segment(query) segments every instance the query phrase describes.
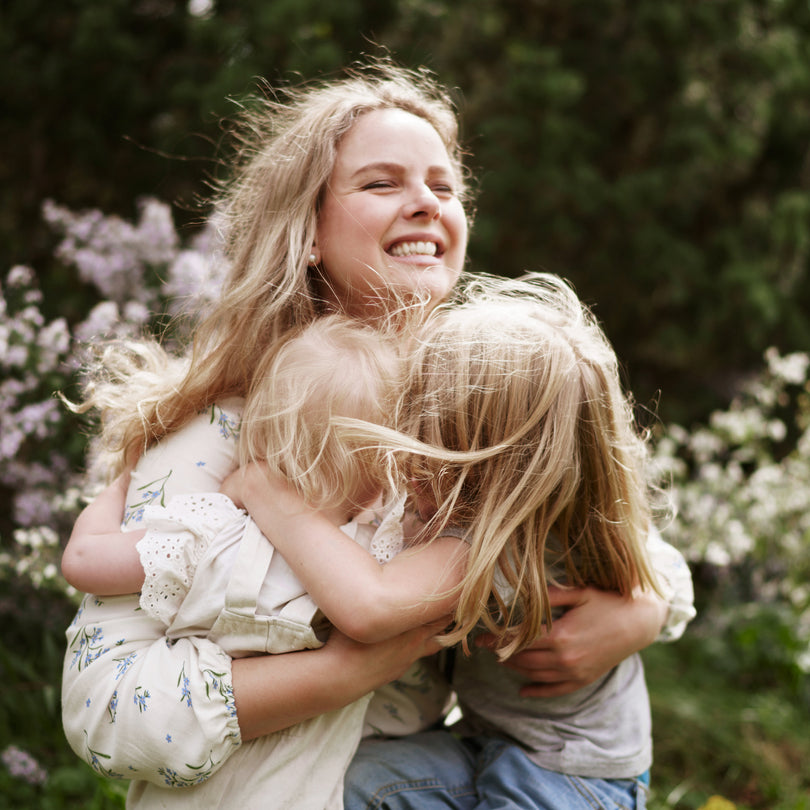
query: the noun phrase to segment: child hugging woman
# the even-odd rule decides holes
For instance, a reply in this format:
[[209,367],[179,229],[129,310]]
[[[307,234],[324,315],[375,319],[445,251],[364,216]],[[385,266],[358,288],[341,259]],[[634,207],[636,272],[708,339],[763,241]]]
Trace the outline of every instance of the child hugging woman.
[[[126,532],[111,549],[107,540],[117,532],[120,507],[105,497],[91,504],[76,524],[69,546],[74,585],[103,594],[102,600],[140,590],[140,606],[146,619],[161,622],[169,644],[198,637],[214,642],[234,658],[263,653],[282,653],[322,647],[331,624],[362,641],[356,600],[343,600],[325,615],[290,568],[243,510],[218,491],[172,496],[164,505],[146,505],[140,520],[142,530]],[[402,505],[382,447],[340,438],[332,421],[339,416],[392,426],[403,372],[396,344],[381,331],[337,314],[320,318],[272,347],[259,365],[241,417],[238,439],[240,462],[264,463],[269,473],[283,477],[336,528],[341,527],[379,564],[391,561],[403,547]],[[224,806],[242,791],[249,802],[260,796],[272,796],[274,807],[342,808],[343,776],[358,743],[371,692],[348,705],[269,736],[250,748],[251,763],[238,753],[212,779],[208,768],[186,781],[189,790],[173,792],[142,783],[142,792],[155,794],[166,806]],[[461,574],[420,559],[418,579],[405,572],[411,606],[385,631],[389,637],[439,618],[452,610],[449,598],[432,598],[454,584]],[[158,657],[138,670],[136,685],[122,667],[97,694],[112,693],[111,705],[98,707],[115,718],[117,695],[131,690],[147,712],[152,686],[171,678]],[[378,528],[351,520],[384,497],[390,503]],[[123,622],[116,622],[120,661],[139,645]],[[136,468],[144,476],[152,461],[147,453]],[[331,572],[339,580],[352,580],[353,570]],[[98,624],[99,638],[109,637],[109,626],[103,620]],[[149,743],[146,723],[134,744]],[[188,729],[176,726],[169,737],[182,736]],[[171,738],[150,743],[171,747]],[[81,639],[71,645],[81,655]],[[183,778],[166,772],[168,782]],[[424,552],[437,554],[439,545]],[[318,779],[307,777],[316,768]]]

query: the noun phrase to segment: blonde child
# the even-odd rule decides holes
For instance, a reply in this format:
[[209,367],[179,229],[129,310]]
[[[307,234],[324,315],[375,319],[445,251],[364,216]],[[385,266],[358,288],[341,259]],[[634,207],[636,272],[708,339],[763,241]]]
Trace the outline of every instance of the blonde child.
[[[212,640],[233,657],[321,648],[332,624],[361,642],[378,632],[367,628],[356,600],[344,600],[324,615],[282,557],[273,548],[246,513],[218,491],[174,496],[163,506],[146,506],[141,521],[144,532],[128,532],[112,550],[104,541],[118,529],[113,519],[100,535],[84,531],[99,505],[91,506],[75,528],[69,545],[71,582],[77,588],[115,595],[141,590],[140,603],[144,614],[162,623],[169,643],[196,637]],[[274,473],[293,483],[297,492],[336,528],[341,527],[378,564],[391,561],[403,547],[402,507],[381,447],[338,439],[331,420],[337,417],[361,419],[382,425],[392,424],[403,369],[393,341],[382,332],[335,314],[320,319],[276,345],[258,367],[242,414],[239,436],[241,462],[261,461]],[[343,776],[359,740],[371,692],[347,706],[266,738],[252,753],[267,764],[256,772],[229,764],[214,776],[186,791],[150,791],[162,807],[223,806],[237,797],[234,782],[246,797],[271,796],[274,808],[342,808]],[[453,610],[447,587],[458,582],[463,574],[462,555],[448,568],[455,539],[423,547],[418,554],[390,563],[390,569],[410,603],[385,623],[385,638],[432,621]],[[171,673],[142,667],[133,697],[148,711],[152,684],[167,680]],[[390,504],[377,528],[351,522],[354,517],[387,494]],[[133,688],[119,670],[107,711],[114,721],[120,694]],[[331,576],[347,582],[355,572],[336,570]],[[98,627],[100,637],[109,634],[103,621]],[[124,660],[128,649],[123,644],[118,656]],[[179,775],[166,773],[167,780],[177,782]],[[315,768],[318,779],[308,778]]]

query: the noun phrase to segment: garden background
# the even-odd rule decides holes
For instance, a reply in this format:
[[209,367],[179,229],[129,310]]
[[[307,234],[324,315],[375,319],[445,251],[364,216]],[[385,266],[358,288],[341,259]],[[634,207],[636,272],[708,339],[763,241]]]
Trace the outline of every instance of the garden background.
[[214,295],[221,267],[206,221],[208,183],[227,171],[229,121],[263,78],[274,84],[327,75],[364,54],[388,52],[402,65],[426,65],[454,90],[478,193],[469,269],[509,275],[540,268],[566,276],[593,307],[617,349],[679,512],[664,534],[685,553],[694,571],[699,617],[676,645],[654,645],[645,655],[654,708],[655,748],[651,808],[810,810],[810,490],[810,4],[801,0],[110,0],[6,0],[0,8],[0,375],[0,678],[0,808],[119,808],[124,788],[95,775],[69,751],[60,729],[59,682],[64,632],[77,602],[58,575],[59,550],[90,487],[83,475],[87,426],[67,414],[52,392],[74,393],[82,341],[158,328],[181,310],[190,291]]

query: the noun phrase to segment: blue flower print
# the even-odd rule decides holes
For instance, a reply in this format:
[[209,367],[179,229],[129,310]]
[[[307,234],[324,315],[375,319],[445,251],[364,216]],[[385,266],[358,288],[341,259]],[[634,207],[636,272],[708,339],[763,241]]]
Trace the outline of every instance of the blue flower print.
[[168,768],[161,768],[157,771],[163,776],[165,785],[172,787],[190,787],[201,783],[205,781],[210,777],[214,770],[215,764],[210,754],[208,760],[200,765],[193,765],[186,763],[186,767],[194,774],[189,776],[181,776],[176,770]]
[[126,672],[137,658],[137,653],[133,653],[123,658],[112,659],[117,663],[115,679],[119,680],[122,675],[126,673]]
[[183,666],[178,677],[177,685],[181,686],[182,683],[180,702],[185,701],[188,708],[192,708],[192,698],[190,688],[190,679],[185,674]]
[[70,647],[74,652],[70,667],[76,666],[79,671],[88,666],[111,648],[104,645],[102,627],[93,627],[82,627],[70,642]]
[[241,420],[228,414],[218,405],[214,404],[211,408],[210,417],[210,424],[218,424],[220,435],[227,439],[231,438],[236,439],[239,435],[241,424]]
[[[88,755],[85,759],[93,768],[98,773],[108,778],[115,779],[124,779],[123,775],[105,767],[101,762],[100,758],[109,760],[112,756],[92,749],[86,743],[86,748]],[[84,735],[87,736],[86,730]]]
[[[212,692],[219,695],[224,700],[226,713],[231,718],[236,718],[236,709],[232,686],[230,683],[225,680],[226,672],[216,672],[211,669],[207,669],[202,672],[206,680],[206,696],[210,701]],[[234,732],[229,735],[238,745],[237,736]]]
[[151,696],[148,690],[145,689],[141,686],[137,686],[133,698],[133,703],[137,706],[140,713],[145,712],[148,708],[148,700]]
[[165,504],[165,490],[168,479],[171,477],[173,471],[169,469],[169,472],[164,476],[141,486],[136,490],[140,493],[140,499],[134,503],[125,505],[124,524],[125,526],[131,522],[138,522],[142,521],[146,507],[157,502],[163,507]]
[[112,695],[107,708],[108,713],[110,717],[110,722],[115,723],[117,714],[118,704],[118,693],[116,689]]

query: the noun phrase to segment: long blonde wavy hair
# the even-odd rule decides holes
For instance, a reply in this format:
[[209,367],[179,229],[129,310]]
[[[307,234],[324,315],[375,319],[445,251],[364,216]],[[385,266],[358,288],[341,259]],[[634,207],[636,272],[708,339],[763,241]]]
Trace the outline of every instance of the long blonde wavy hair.
[[269,346],[289,332],[324,314],[318,295],[318,277],[307,262],[316,231],[320,200],[333,169],[341,140],[360,116],[378,109],[401,109],[427,120],[440,136],[457,173],[461,197],[465,198],[466,188],[456,114],[446,91],[424,70],[407,70],[382,61],[348,70],[344,78],[287,88],[246,109],[236,135],[237,151],[232,179],[224,186],[216,202],[225,219],[226,255],[231,267],[219,301],[195,331],[193,343],[182,363],[153,342],[109,346],[98,361],[99,374],[91,375],[80,411],[100,409],[102,425],[100,444],[113,454],[107,460],[113,474],[216,400],[247,394],[257,365]]
[[518,281],[479,277],[468,284],[456,303],[435,309],[414,345],[397,421],[401,434],[375,432],[399,457],[400,468],[419,501],[436,507],[423,536],[437,537],[449,527],[464,534],[470,546],[468,572],[459,588],[454,627],[443,637],[446,644],[464,641],[479,622],[497,637],[497,652],[505,658],[531,644],[553,620],[548,597],[549,584],[595,587],[628,595],[637,587],[659,589],[645,550],[651,523],[645,442],[635,427],[631,403],[622,390],[617,359],[600,326],[566,283],[552,275],[536,274]]

